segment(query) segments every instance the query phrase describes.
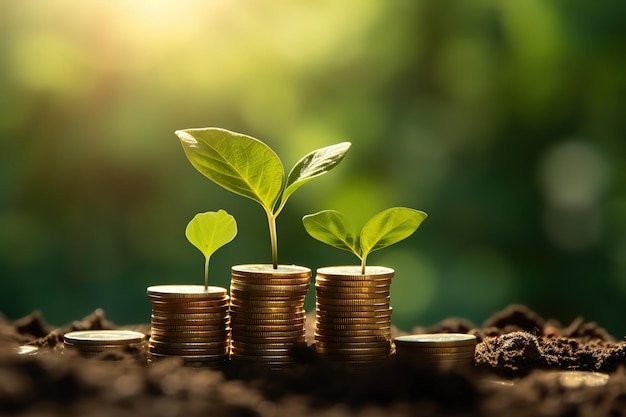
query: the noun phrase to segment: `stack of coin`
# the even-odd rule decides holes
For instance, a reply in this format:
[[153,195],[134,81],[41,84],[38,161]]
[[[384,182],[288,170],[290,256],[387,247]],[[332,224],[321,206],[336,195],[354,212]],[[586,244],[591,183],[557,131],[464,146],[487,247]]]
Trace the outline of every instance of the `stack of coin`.
[[455,333],[438,333],[436,334],[427,334],[400,336],[395,338],[396,354],[397,359],[409,361],[418,365],[433,366],[443,368],[473,366],[475,349],[477,342],[476,337],[472,335]]
[[316,276],[316,326],[315,337],[317,351],[330,361],[342,363],[350,367],[358,367],[375,365],[389,358],[391,345],[391,329],[390,284],[395,271],[389,268],[372,266],[366,268],[365,274],[361,274],[361,268],[353,266],[318,268]]
[[187,365],[202,366],[217,368],[223,365],[228,359],[230,328],[230,322],[228,309],[229,299],[226,288],[212,286],[206,287],[199,285],[160,285],[147,288],[148,296],[152,304],[151,333],[149,344],[149,353],[152,360],[173,356],[182,358]]
[[81,356],[90,357],[95,357],[100,356],[105,353],[122,351],[127,348],[133,346],[142,348],[145,341],[145,336],[143,333],[126,330],[89,330],[85,331],[77,331],[69,332],[64,334],[64,348],[78,352]]
[[273,269],[271,265],[239,265],[232,268],[230,313],[232,330],[231,345],[231,361],[257,366],[271,370],[281,370],[292,362],[290,352],[295,342],[305,342],[305,322],[304,299],[309,288],[311,271],[307,267],[279,265],[277,269]]

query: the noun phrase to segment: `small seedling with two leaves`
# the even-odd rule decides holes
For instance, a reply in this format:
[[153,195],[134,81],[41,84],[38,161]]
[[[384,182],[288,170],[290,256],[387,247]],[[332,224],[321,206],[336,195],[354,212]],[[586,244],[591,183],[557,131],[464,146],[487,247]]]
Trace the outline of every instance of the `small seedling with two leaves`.
[[196,214],[186,227],[185,234],[190,243],[200,250],[205,255],[205,290],[208,289],[208,284],[209,262],[211,255],[218,249],[233,240],[237,233],[237,225],[233,216],[229,214],[224,210],[220,210],[216,212],[208,212]]
[[263,208],[267,216],[270,234],[273,268],[276,269],[278,265],[276,219],[284,207],[289,197],[301,186],[312,179],[328,172],[342,161],[351,144],[344,142],[319,149],[311,152],[298,161],[291,170],[286,179],[282,163],[274,151],[258,139],[245,135],[218,128],[182,129],[175,132],[180,140],[187,158],[198,171],[217,184],[230,191],[258,202]]
[[386,247],[405,239],[415,232],[427,215],[422,211],[401,207],[396,207],[382,211],[370,219],[364,226],[359,235],[355,235],[347,226],[346,218],[342,213],[332,210],[327,210],[304,216],[303,223],[306,230],[311,236],[320,241],[337,248],[351,252],[361,260],[361,273],[365,274],[367,256],[372,252]]

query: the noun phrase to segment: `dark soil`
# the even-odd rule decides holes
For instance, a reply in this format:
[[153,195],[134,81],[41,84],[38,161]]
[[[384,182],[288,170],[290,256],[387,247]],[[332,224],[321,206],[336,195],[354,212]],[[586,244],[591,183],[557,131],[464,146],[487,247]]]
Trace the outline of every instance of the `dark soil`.
[[[186,367],[175,358],[148,365],[145,351],[135,349],[94,359],[83,358],[63,350],[62,335],[69,330],[117,328],[99,311],[62,329],[52,329],[37,312],[13,323],[0,319],[0,415],[19,416],[164,416],[241,416],[379,416],[626,416],[626,343],[615,340],[596,324],[577,319],[567,327],[543,318],[524,307],[514,305],[495,314],[479,327],[464,319],[449,318],[431,328],[414,328],[411,333],[440,332],[457,332],[473,334],[479,339],[473,368],[446,371],[409,364],[392,359],[376,368],[355,371],[324,361],[311,346],[298,346],[292,351],[296,363],[288,370],[273,373],[230,365],[221,371]],[[559,376],[571,370],[606,373],[610,376],[603,386],[568,386]],[[41,347],[37,355],[17,355],[14,348],[22,344],[29,344]],[[149,324],[125,327],[149,333]]]

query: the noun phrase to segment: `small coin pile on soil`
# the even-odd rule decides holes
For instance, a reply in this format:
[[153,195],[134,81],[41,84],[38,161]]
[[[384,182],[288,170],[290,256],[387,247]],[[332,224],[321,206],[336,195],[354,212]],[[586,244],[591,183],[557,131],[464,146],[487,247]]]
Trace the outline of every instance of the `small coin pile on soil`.
[[472,335],[453,333],[437,333],[435,334],[427,334],[399,336],[394,339],[396,350],[396,358],[400,360],[409,361],[419,365],[423,365],[434,366],[443,368],[458,367],[469,367],[473,366],[474,360],[475,348],[477,343],[476,337]]
[[139,349],[143,348],[145,337],[144,333],[126,330],[87,330],[85,331],[77,331],[69,332],[64,334],[64,346],[66,350],[74,351],[85,357],[97,357],[110,352],[123,351],[133,346]]
[[365,274],[361,273],[360,267],[348,267],[318,268],[316,278],[316,314],[315,339],[317,351],[328,360],[355,367],[375,365],[388,359],[391,349],[391,329],[390,284],[394,273],[392,269],[381,267],[368,267]]
[[230,335],[229,298],[225,288],[211,286],[207,288],[199,285],[160,285],[147,288],[148,297],[152,303],[151,334],[149,345],[149,351],[152,361],[173,356],[182,358],[189,365],[220,367],[228,360]]
[[305,319],[304,300],[309,288],[311,272],[309,268],[293,266],[280,266],[276,269],[269,269],[261,265],[239,265],[232,268],[230,314],[232,322],[231,360],[240,364],[276,370],[283,369],[292,363],[290,352],[294,343],[305,343]]

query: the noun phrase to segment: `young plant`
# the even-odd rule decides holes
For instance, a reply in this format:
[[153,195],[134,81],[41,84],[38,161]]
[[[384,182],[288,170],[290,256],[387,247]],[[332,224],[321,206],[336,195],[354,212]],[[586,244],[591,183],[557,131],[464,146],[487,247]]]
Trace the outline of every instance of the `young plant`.
[[205,290],[208,289],[208,283],[209,261],[212,254],[218,249],[233,240],[237,233],[237,225],[233,216],[229,214],[224,210],[220,210],[216,212],[208,212],[196,214],[186,227],[185,234],[190,243],[200,250],[205,255]]
[[405,239],[415,232],[427,215],[421,211],[408,208],[397,207],[385,210],[372,217],[364,226],[358,236],[348,230],[344,215],[337,211],[327,210],[304,216],[303,223],[306,230],[311,236],[320,241],[340,249],[349,251],[356,255],[361,261],[361,273],[365,275],[367,256],[373,251],[384,248]]
[[287,200],[297,189],[310,180],[326,173],[336,166],[343,159],[351,144],[344,142],[316,150],[306,155],[296,163],[289,173],[286,180],[282,163],[274,151],[261,141],[252,137],[218,128],[182,129],[175,132],[180,140],[186,155],[190,162],[198,171],[217,184],[230,191],[256,201],[263,207],[268,219],[274,270],[278,265],[276,219],[284,207]]

